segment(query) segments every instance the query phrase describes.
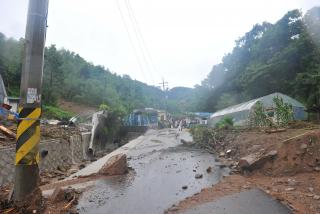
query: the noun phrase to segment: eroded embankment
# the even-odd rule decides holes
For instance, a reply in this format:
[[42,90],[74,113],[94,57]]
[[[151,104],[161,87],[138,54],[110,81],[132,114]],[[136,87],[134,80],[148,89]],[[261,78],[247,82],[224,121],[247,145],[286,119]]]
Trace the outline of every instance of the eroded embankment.
[[[233,170],[232,175],[227,177],[218,184],[210,188],[204,189],[199,193],[182,201],[167,213],[175,213],[206,202],[213,201],[223,196],[238,192],[255,187],[260,188],[292,209],[294,213],[320,213],[320,131],[317,129],[310,130],[305,128],[298,129],[289,129],[279,132],[269,133],[259,130],[225,130],[217,134],[211,134],[211,139],[207,138],[206,145],[202,145],[203,149],[213,151],[220,156],[220,161],[231,167]],[[242,167],[238,164],[245,158],[253,167]],[[273,152],[273,156],[269,158],[264,158],[271,152]]]

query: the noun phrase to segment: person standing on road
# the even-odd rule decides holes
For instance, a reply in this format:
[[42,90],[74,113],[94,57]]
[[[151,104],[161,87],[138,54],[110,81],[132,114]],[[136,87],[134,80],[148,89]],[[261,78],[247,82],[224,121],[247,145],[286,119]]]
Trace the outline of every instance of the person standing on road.
[[182,120],[180,120],[178,128],[178,132],[179,130],[181,133],[182,129]]

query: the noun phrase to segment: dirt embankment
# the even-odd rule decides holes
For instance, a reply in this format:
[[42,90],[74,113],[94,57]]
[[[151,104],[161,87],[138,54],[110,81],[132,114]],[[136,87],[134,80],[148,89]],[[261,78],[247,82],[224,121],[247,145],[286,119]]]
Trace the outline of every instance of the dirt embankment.
[[96,107],[72,102],[61,99],[60,101],[59,99],[58,105],[60,108],[66,111],[71,112],[77,114],[81,114],[85,113],[88,114],[96,112],[99,109]]
[[[300,127],[293,129],[291,128],[281,132],[269,133],[259,130],[226,131],[221,141],[216,143],[211,142],[211,145],[216,145],[214,149],[216,154],[220,157],[221,162],[224,163],[232,168],[232,175],[225,178],[218,184],[210,188],[202,190],[200,193],[186,199],[173,207],[168,213],[178,213],[184,210],[199,204],[215,200],[220,197],[255,187],[260,188],[292,209],[294,213],[313,214],[320,213],[320,130]],[[239,163],[244,159],[248,161],[251,168],[240,168]],[[271,152],[275,154],[270,158],[263,158]],[[209,150],[209,146],[204,149]]]

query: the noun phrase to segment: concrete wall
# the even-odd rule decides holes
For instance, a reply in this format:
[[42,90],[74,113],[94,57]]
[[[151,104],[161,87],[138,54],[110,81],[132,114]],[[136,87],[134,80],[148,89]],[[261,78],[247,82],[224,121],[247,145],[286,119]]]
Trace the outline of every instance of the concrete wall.
[[[84,160],[88,159],[86,152],[89,144],[90,137],[90,133],[83,133],[80,135],[75,135],[71,137],[69,141],[65,140],[58,139],[46,140],[41,141],[40,146],[40,152],[44,150],[48,150],[48,155],[44,159],[40,161],[40,171],[52,170],[57,169],[58,166],[63,167],[68,167],[72,164],[78,163]],[[0,149],[0,187],[4,184],[11,183],[14,181],[14,168],[15,148],[9,148],[5,149]]]
[[15,152],[15,148],[7,148],[9,149],[4,149],[0,150],[0,186],[4,184],[12,182],[14,178],[14,162]]

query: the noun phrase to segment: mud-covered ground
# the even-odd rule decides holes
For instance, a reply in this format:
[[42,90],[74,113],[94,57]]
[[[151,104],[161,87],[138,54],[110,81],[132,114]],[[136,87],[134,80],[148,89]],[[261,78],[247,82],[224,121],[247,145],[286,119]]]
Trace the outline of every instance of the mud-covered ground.
[[[317,126],[305,126],[301,127],[288,128],[284,131],[267,134],[264,130],[232,130],[226,131],[224,139],[223,146],[216,147],[214,152],[220,155],[220,161],[231,167],[233,171],[230,176],[224,178],[220,183],[209,188],[203,189],[200,193],[186,199],[175,205],[168,213],[182,213],[186,210],[204,203],[216,200],[224,196],[256,187],[261,189],[286,205],[295,213],[306,213],[315,214],[320,213],[320,132]],[[276,157],[259,166],[245,172],[237,167],[238,163],[241,158],[255,153],[257,157],[262,156],[271,151],[277,151]],[[208,150],[208,146],[204,149]]]

